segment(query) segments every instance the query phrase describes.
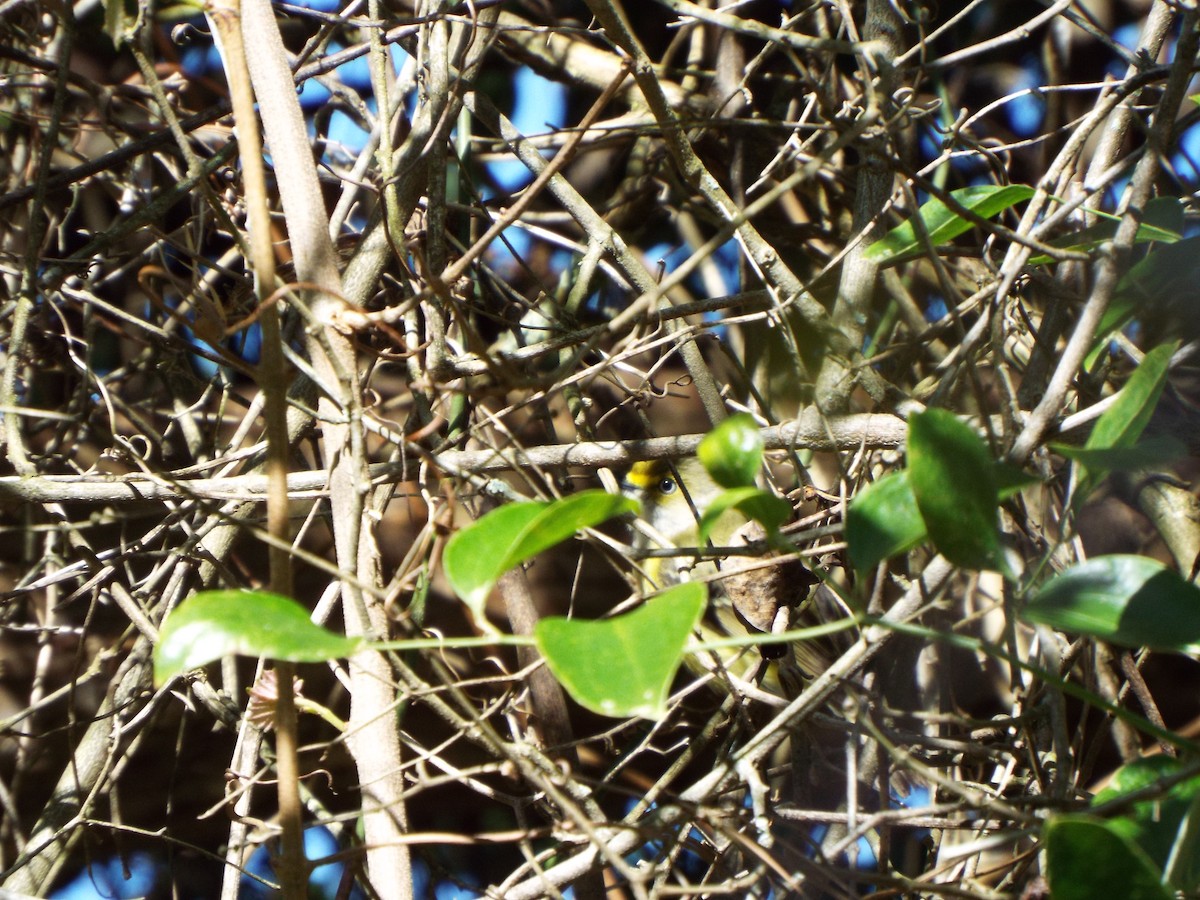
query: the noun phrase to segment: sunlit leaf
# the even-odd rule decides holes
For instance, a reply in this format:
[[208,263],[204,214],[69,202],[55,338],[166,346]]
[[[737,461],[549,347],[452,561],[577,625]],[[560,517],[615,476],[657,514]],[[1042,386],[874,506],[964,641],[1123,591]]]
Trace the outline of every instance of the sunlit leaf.
[[[1084,451],[1103,451],[1126,450],[1133,448],[1149,422],[1166,383],[1171,358],[1178,346],[1175,342],[1157,347],[1149,352],[1116,396],[1115,402],[1098,419],[1085,444]],[[1075,494],[1076,503],[1081,501],[1095,484],[1095,473],[1085,468],[1079,473]]]
[[[859,492],[851,501],[846,519],[846,537],[850,559],[856,571],[864,574],[875,568],[880,562],[909,550],[927,538],[927,531],[910,484],[908,470],[887,474]],[[999,499],[1003,499],[1016,494],[1025,488],[1039,483],[1039,479],[1006,462],[996,461],[993,465],[993,475]]]
[[666,591],[630,613],[601,621],[583,621],[550,616],[539,622],[534,633],[538,647],[557,679],[577,703],[599,714],[615,717],[638,716],[659,720],[667,713],[666,701],[690,634],[698,623],[708,598],[704,584],[686,582]]
[[582,492],[551,502],[531,502],[507,504],[496,509],[455,533],[447,543],[443,558],[446,575],[456,593],[472,611],[479,627],[490,630],[483,610],[487,597],[497,580],[508,570],[570,537],[582,529],[595,526],[624,512],[636,512],[639,504],[631,498],[595,490]]
[[926,529],[910,485],[908,471],[902,471],[886,475],[856,494],[849,506],[846,521],[846,535],[849,555],[856,571],[863,573],[869,572],[881,562],[919,544],[926,536]]
[[728,510],[735,509],[747,518],[759,522],[770,535],[776,534],[780,528],[792,515],[792,505],[785,500],[765,490],[754,487],[742,487],[722,492],[712,500],[702,514],[699,527],[700,542],[704,544],[719,520]]
[[948,411],[932,409],[910,417],[907,449],[909,481],[927,531],[935,547],[951,562],[964,567],[977,569],[998,568],[1003,566],[998,527],[998,494],[993,460],[986,446],[970,426]]
[[452,535],[446,546],[443,557],[444,570],[452,588],[474,613],[481,627],[487,627],[482,608],[494,584],[506,569],[504,562],[512,548],[528,526],[542,514],[548,504],[537,502],[507,504],[499,507]]
[[1019,467],[1002,460],[995,460],[993,468],[993,476],[999,498],[1005,500],[1019,493],[1026,488],[1041,483],[1041,479],[1037,476],[1029,474]]
[[697,456],[717,484],[728,489],[754,486],[762,463],[763,451],[763,441],[757,425],[749,414],[739,414],[724,420],[706,436],[697,449]]
[[[964,188],[950,192],[950,198],[983,219],[990,219],[1005,210],[1034,196],[1033,188],[1023,185],[984,185]],[[932,246],[940,246],[975,227],[975,223],[954,212],[942,201],[934,198],[921,205],[918,214]],[[867,249],[867,255],[887,265],[924,252],[925,246],[912,222],[908,221],[893,229]]]
[[1134,555],[1099,556],[1076,565],[1050,580],[1023,607],[1019,615],[1027,621],[1046,625],[1061,631],[1090,635],[1122,646],[1191,652],[1200,652],[1200,590],[1163,564],[1147,557]]
[[1110,827],[1130,839],[1145,851],[1155,865],[1165,870],[1169,867],[1168,882],[1179,891],[1192,892],[1200,883],[1200,832],[1197,821],[1200,803],[1200,776],[1193,776],[1149,795],[1146,790],[1183,771],[1186,764],[1175,758],[1161,755],[1133,760],[1113,773],[1106,788],[1095,795],[1092,806],[1099,807],[1133,794],[1142,794],[1144,798],[1122,807],[1121,812],[1109,821]]
[[[1135,243],[1157,242],[1174,243],[1180,239],[1184,226],[1184,210],[1181,200],[1175,197],[1157,197],[1150,201],[1135,236]],[[1121,217],[1095,211],[1091,212],[1105,220],[1090,227],[1058,237],[1047,242],[1051,246],[1065,250],[1086,252],[1113,238],[1120,224]],[[1055,261],[1045,254],[1029,258],[1029,265],[1041,265]]]
[[1091,449],[1059,444],[1049,445],[1055,452],[1080,464],[1093,474],[1110,471],[1130,471],[1164,466],[1187,455],[1189,451],[1186,445],[1174,435],[1160,434],[1140,441],[1131,446],[1105,449]]
[[1051,897],[1055,900],[1094,900],[1099,897],[1116,897],[1141,900],[1170,900],[1175,894],[1161,883],[1161,874],[1144,852],[1131,841],[1111,828],[1107,823],[1090,817],[1073,815],[1054,818],[1046,826],[1043,842]]
[[185,601],[170,614],[162,628],[154,653],[155,681],[159,684],[193,669],[230,655],[243,655],[295,662],[321,662],[351,655],[360,647],[360,640],[337,635],[313,623],[307,610],[293,600],[270,592],[225,590],[199,593]]
[[582,529],[594,527],[616,516],[637,511],[639,506],[635,500],[619,494],[609,494],[601,490],[591,490],[577,493],[547,504],[539,516],[524,528],[505,559],[504,569],[518,565],[571,537]]
[[1178,348],[1177,342],[1157,347],[1145,355],[1142,362],[1129,378],[1117,396],[1116,400],[1098,419],[1084,446],[1088,449],[1106,449],[1132,447],[1148,423],[1164,387],[1171,357]]

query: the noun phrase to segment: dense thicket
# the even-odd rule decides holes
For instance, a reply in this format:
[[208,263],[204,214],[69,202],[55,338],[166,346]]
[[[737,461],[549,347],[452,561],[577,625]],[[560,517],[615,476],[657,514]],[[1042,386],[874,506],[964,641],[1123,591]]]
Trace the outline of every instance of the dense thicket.
[[[304,822],[331,825],[361,886],[382,896],[604,896],[855,896],[868,885],[959,897],[1038,896],[1047,817],[1083,807],[1109,771],[1160,745],[1187,758],[1198,676],[1193,662],[1020,623],[1016,611],[1054,575],[1101,553],[1143,554],[1193,579],[1200,537],[1189,459],[1196,418],[1189,368],[1197,277],[1195,194],[1200,177],[1195,4],[1144,2],[633,3],[245,2],[202,10],[146,2],[10,3],[0,4],[0,442],[0,865],[4,889],[38,895],[117,855],[142,854],[162,897],[235,896],[238,862],[277,828],[276,776],[299,786]],[[853,619],[853,627],[806,645],[836,677],[773,663],[682,668],[664,719],[602,717],[578,706],[528,648],[455,646],[301,666],[298,773],[270,721],[277,691],[268,665],[232,660],[155,687],[149,657],[164,616],[199,589],[269,587],[291,594],[333,629],[379,637],[488,633],[449,588],[440,562],[447,535],[501,503],[615,485],[632,460],[687,456],[710,428],[735,412],[751,413],[768,441],[770,489],[793,500],[790,546],[824,584],[792,612],[795,627]],[[990,486],[999,557],[971,562],[972,514],[892,547],[856,573],[847,552],[846,504],[905,465],[906,419],[931,407],[951,411],[983,437],[1004,483]],[[646,588],[626,523],[588,532],[501,579],[486,614],[500,632],[526,634],[547,614],[595,618],[634,606]],[[1149,350],[1176,341],[1166,390],[1132,456],[1067,460]],[[257,194],[245,161],[260,123],[232,116],[228,89],[246,63],[266,136],[267,193]],[[276,82],[275,26],[287,50],[307,134],[287,130],[294,92]],[[287,500],[268,517],[269,459],[287,470]],[[948,476],[945,505],[966,511],[978,496]],[[269,229],[273,278],[251,246]],[[213,40],[222,20],[247,41]]]

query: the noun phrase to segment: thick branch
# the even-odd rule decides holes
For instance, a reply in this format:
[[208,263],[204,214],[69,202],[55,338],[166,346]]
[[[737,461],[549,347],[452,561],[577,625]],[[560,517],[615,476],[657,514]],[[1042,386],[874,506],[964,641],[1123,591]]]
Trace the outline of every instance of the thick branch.
[[[591,442],[476,451],[449,451],[432,456],[416,445],[410,447],[411,455],[402,461],[369,465],[367,475],[373,483],[396,483],[423,478],[423,467],[452,476],[495,473],[513,469],[571,466],[583,468],[624,467],[641,460],[693,455],[705,434],[695,434],[621,442]],[[265,474],[199,479],[158,477],[138,473],[130,475],[61,475],[0,477],[0,502],[31,502],[142,503],[191,498],[260,501],[267,497],[267,478]],[[858,449],[894,449],[903,446],[908,431],[905,422],[896,416],[881,414],[859,414],[824,420],[812,412],[792,421],[760,430],[767,450],[808,449],[823,451],[852,451]],[[295,499],[314,498],[328,495],[329,474],[323,470],[288,473],[289,496]]]

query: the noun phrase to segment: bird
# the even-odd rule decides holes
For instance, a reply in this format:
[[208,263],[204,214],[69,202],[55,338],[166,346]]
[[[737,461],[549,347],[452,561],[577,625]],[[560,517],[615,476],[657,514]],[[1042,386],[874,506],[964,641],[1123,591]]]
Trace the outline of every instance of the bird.
[[[708,548],[699,546],[699,523],[702,515],[723,491],[696,456],[635,462],[623,479],[622,492],[641,503],[641,518],[634,528],[632,544],[635,551],[680,549],[679,555],[653,554],[640,561],[638,579],[643,592],[667,588],[685,581],[710,581],[710,605],[700,629],[704,639],[744,636],[749,633],[767,633],[787,627],[790,608],[802,602],[818,579],[800,562],[792,558],[772,567],[748,566],[704,552],[708,549],[734,547],[766,536],[733,507],[722,513],[708,531]],[[691,671],[718,670],[743,681],[759,678],[768,691],[779,695],[782,670],[796,665],[811,677],[827,664],[814,648],[764,643],[757,652],[750,648],[733,648],[701,658],[689,653],[687,661]],[[766,663],[779,662],[768,670]]]
[[[635,529],[633,545],[636,550],[676,548],[698,548],[700,516],[722,491],[695,456],[676,460],[660,459],[634,463],[625,477],[622,487],[625,494],[640,502],[643,527]],[[656,589],[669,587],[687,580],[699,580],[720,571],[715,559],[702,559],[683,553],[676,556],[651,556],[642,561],[641,572],[645,587]],[[737,529],[747,520],[733,509],[723,514],[708,534],[709,541],[715,546],[727,546]]]

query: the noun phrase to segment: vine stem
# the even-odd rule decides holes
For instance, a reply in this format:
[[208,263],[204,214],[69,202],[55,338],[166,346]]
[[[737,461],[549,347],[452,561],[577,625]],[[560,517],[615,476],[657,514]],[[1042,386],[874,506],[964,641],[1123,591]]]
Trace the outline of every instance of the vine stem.
[[[289,444],[286,418],[288,381],[277,303],[270,302],[275,280],[275,254],[272,246],[266,172],[241,24],[241,0],[213,0],[207,11],[222,53],[234,112],[248,216],[252,269],[261,313],[262,355],[256,376],[264,396],[267,448],[267,531],[275,540],[268,545],[270,586],[273,592],[289,597],[293,595],[292,561],[287,542],[289,521],[287,479]],[[294,696],[295,665],[282,661],[275,664],[278,688],[275,710],[277,794],[282,831],[280,864],[276,867],[284,900],[302,900],[307,894],[308,871],[305,858]],[[234,870],[227,870],[226,885],[234,879]]]

